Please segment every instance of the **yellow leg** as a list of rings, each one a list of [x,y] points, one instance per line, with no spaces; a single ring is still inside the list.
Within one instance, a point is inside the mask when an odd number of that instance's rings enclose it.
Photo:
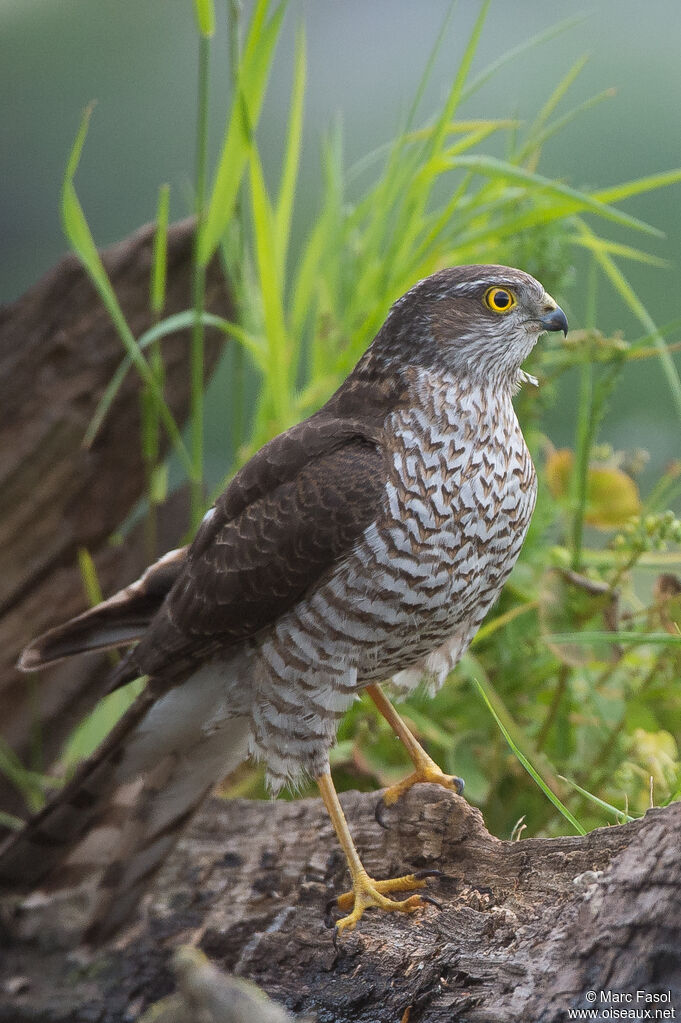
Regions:
[[[358,855],[330,774],[326,773],[315,779],[347,861],[352,881],[352,890],[338,897],[337,902],[341,909],[351,909],[350,913],[336,923],[337,931],[354,928],[367,908],[374,907],[385,911],[410,913],[423,905],[425,900],[416,894],[402,901],[394,901],[382,893],[413,890],[425,886],[425,880],[414,874],[378,881],[369,877]]]
[[[383,799],[385,805],[392,805],[410,788],[416,783],[421,782],[438,784],[461,795],[464,785],[463,780],[455,776],[446,775],[423,749],[378,685],[367,686],[366,691],[381,713],[393,729],[403,744],[416,770],[400,782],[390,787],[385,791]]]

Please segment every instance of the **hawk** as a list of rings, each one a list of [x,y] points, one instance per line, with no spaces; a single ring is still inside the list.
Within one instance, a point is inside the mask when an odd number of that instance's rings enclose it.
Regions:
[[[425,901],[418,893],[397,901],[390,893],[415,891],[426,882],[416,874],[376,881],[364,871],[331,779],[328,758],[340,718],[361,691],[366,690],[407,748],[415,772],[384,795],[389,804],[418,780],[462,790],[461,779],[445,775],[421,748],[379,687],[385,679],[404,694],[423,681],[435,691],[461,657],[515,564],[537,497],[535,471],[512,405],[512,395],[527,377],[520,367],[544,331],[567,331],[567,317],[538,281],[523,271],[497,265],[448,267],[418,283],[392,306],[384,324],[348,378],[319,411],[267,443],[239,472],[206,515],[190,547],[165,554],[135,582],[93,609],[36,639],[23,653],[19,666],[28,672],[80,652],[130,646],[111,679],[111,689],[146,675],[146,686],[110,734],[58,795],[0,850],[0,884],[23,891],[86,888],[90,893],[87,938],[93,942],[113,932],[138,903],[142,890],[214,784],[250,755],[264,762],[272,793],[306,775],[316,779],[348,863],[352,887],[337,902],[349,911],[336,926],[353,928],[367,907],[410,913]]]

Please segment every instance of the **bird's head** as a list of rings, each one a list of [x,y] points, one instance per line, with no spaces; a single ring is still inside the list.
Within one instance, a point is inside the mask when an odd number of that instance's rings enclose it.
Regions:
[[[566,315],[537,280],[523,271],[499,265],[472,265],[445,269],[421,281],[394,304],[384,326],[372,345],[391,361],[396,356],[402,364],[414,365],[427,369],[444,370],[502,386],[515,384],[521,364],[545,331],[562,331],[567,334],[568,325]]]

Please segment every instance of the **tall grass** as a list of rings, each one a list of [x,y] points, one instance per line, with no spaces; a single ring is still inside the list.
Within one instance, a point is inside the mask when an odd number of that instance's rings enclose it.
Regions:
[[[191,486],[193,521],[203,512],[203,329],[217,326],[237,351],[231,455],[225,480],[266,440],[316,409],[340,383],[370,342],[392,302],[418,279],[447,264],[498,261],[523,266],[561,298],[577,251],[588,253],[589,314],[583,331],[561,346],[539,346],[531,367],[544,384],[539,395],[520,394],[518,408],[541,475],[537,512],[517,570],[461,664],[432,702],[417,692],[402,709],[405,717],[445,770],[466,775],[469,795],[485,807],[490,825],[503,835],[523,813],[531,833],[552,833],[564,827],[549,801],[522,772],[523,764],[578,828],[596,826],[625,803],[637,812],[645,808],[652,774],[658,799],[672,798],[681,787],[680,706],[673,688],[681,665],[678,637],[681,603],[672,582],[645,583],[645,574],[679,569],[681,526],[663,507],[681,488],[679,467],[672,467],[646,502],[640,499],[629,458],[599,443],[604,410],[628,360],[659,358],[681,423],[681,384],[669,343],[620,268],[625,260],[661,265],[645,248],[661,233],[621,208],[626,198],[681,182],[678,168],[603,189],[582,190],[540,173],[542,147],[571,121],[610,96],[608,90],[570,110],[563,108],[584,61],[567,71],[529,125],[507,118],[464,117],[460,108],[497,69],[574,26],[574,20],[537,36],[472,77],[471,73],[490,2],[484,1],[445,99],[433,117],[419,122],[422,97],[449,22],[444,24],[414,101],[392,142],[346,168],[340,132],[331,132],[323,151],[323,187],[317,218],[299,245],[291,246],[304,133],[307,40],[301,26],[296,42],[286,140],[275,188],[266,181],[256,132],[286,4],[258,0],[241,44],[232,4],[233,93],[211,186],[206,161],[207,75],[215,14],[210,0],[196,1],[199,51],[194,308],[172,317],[162,317],[164,215],[160,212],[153,326],[134,339],[104,273],[73,183],[91,114],[86,113],[69,161],[61,200],[64,229],[102,296],[122,339],[124,356],[85,438],[92,441],[127,371],[137,372],[143,380],[150,509],[159,489],[158,430],[164,430]],[[347,714],[332,758],[342,785],[366,787],[392,782],[405,768],[402,754],[374,709],[363,699]],[[188,445],[163,398],[162,339],[189,325],[192,329],[191,419]],[[578,367],[581,379],[573,451],[554,452],[543,432],[541,416],[568,371]],[[629,343],[597,334],[599,286],[611,286],[639,320],[645,335]],[[205,269],[218,248],[238,302],[235,323],[204,312]],[[260,792],[260,774],[252,770],[231,783],[233,791]],[[244,376],[252,382],[257,398],[249,415],[243,410]],[[629,230],[631,243],[608,239],[611,224]],[[485,148],[501,138],[505,159]]]

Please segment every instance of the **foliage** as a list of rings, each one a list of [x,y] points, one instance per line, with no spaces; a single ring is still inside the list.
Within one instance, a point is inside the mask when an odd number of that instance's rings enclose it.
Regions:
[[[303,136],[306,56],[304,31],[298,33],[288,127],[277,188],[268,188],[258,148],[257,127],[285,5],[258,0],[241,47],[237,3],[231,6],[234,91],[212,189],[206,181],[206,83],[214,14],[211,2],[196,2],[200,38],[196,208],[198,223],[193,310],[163,320],[164,198],[152,278],[153,328],[134,339],[106,279],[73,185],[90,114],[86,114],[67,169],[62,205],[66,233],[91,275],[120,332],[126,354],[87,433],[90,443],[131,366],[143,378],[149,515],[164,493],[165,475],[158,462],[158,431],[165,429],[192,485],[194,521],[204,510],[202,331],[207,325],[223,330],[233,374],[232,457],[226,480],[269,438],[313,411],[332,393],[370,342],[392,301],[419,279],[450,263],[493,262],[521,265],[562,298],[571,281],[575,253],[588,253],[590,321],[564,343],[538,345],[530,367],[543,383],[539,392],[526,387],[516,404],[541,477],[538,507],[519,565],[460,665],[434,699],[417,692],[400,710],[442,769],[465,776],[468,796],[483,806],[490,828],[506,836],[523,815],[530,834],[555,833],[569,827],[522,769],[532,769],[586,829],[645,809],[651,797],[660,803],[675,797],[681,787],[681,706],[673,688],[681,669],[679,554],[681,524],[663,508],[681,492],[681,466],[672,466],[645,500],[639,496],[633,457],[598,443],[603,413],[628,360],[659,357],[681,420],[681,384],[667,341],[619,268],[624,259],[659,265],[654,255],[596,232],[615,224],[647,239],[660,233],[621,209],[623,199],[681,181],[679,169],[599,190],[580,190],[538,172],[543,145],[606,92],[566,113],[557,112],[583,64],[579,61],[558,84],[532,123],[462,117],[460,108],[498,67],[556,36],[567,24],[540,35],[472,79],[471,68],[489,4],[484,2],[448,93],[433,119],[417,124],[424,87],[447,28],[445,23],[411,110],[391,144],[345,170],[340,132],[332,132],[323,151],[323,193],[316,221],[298,246],[290,244]],[[386,723],[363,697],[345,717],[332,760],[340,787],[370,788],[402,777],[408,764]],[[163,399],[162,338],[193,325],[192,420],[188,447]],[[573,450],[554,452],[542,429],[543,415],[569,370],[581,375]],[[641,324],[645,336],[630,343],[596,332],[597,284],[612,285]],[[230,323],[203,312],[203,271],[218,245],[238,304],[238,322]],[[261,772],[248,768],[229,780],[229,792],[261,793]],[[492,140],[503,141],[504,160],[485,150]],[[255,395],[248,414],[243,393]]]

